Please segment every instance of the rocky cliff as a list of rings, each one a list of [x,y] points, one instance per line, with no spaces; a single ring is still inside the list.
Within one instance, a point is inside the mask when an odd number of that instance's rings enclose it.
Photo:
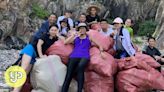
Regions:
[[[156,28],[156,30],[154,36],[158,37],[157,38],[157,44],[158,48],[164,49],[164,0],[161,0],[159,6],[157,10],[156,16],[156,20],[158,24]]]
[[[138,21],[138,20],[143,21],[147,19],[151,19],[156,17],[156,20],[164,20],[162,19],[164,18],[159,15],[164,15],[160,12],[163,11],[163,7],[164,5],[163,0],[0,0],[0,36],[1,42],[5,43],[8,47],[13,48],[22,48],[25,43],[29,41],[28,40],[33,31],[36,31],[37,29],[44,20],[44,18],[41,18],[36,15],[33,10],[34,5],[37,5],[42,9],[48,12],[49,13],[56,13],[58,16],[63,14],[63,11],[68,10],[72,10],[73,12],[74,18],[75,18],[79,17],[77,15],[82,12],[86,12],[87,7],[94,4],[98,6],[102,9],[100,13],[101,17],[105,17],[104,16],[108,10],[109,14],[107,14],[107,18],[114,18],[118,16],[122,17],[124,19],[128,18],[132,18],[133,20]],[[163,21],[160,21],[160,26],[157,27],[157,30],[163,30],[163,29],[162,25]],[[14,46],[15,42],[17,42],[15,43],[20,45],[18,46]]]

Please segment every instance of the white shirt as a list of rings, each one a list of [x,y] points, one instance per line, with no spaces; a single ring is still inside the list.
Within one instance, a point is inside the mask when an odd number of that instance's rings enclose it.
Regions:
[[[110,36],[114,31],[112,28],[108,28],[106,32],[102,31],[102,29],[100,30],[100,34],[101,33],[106,36]]]
[[[68,27],[64,28],[60,31],[60,34],[62,34],[66,35],[67,33],[67,28]]]

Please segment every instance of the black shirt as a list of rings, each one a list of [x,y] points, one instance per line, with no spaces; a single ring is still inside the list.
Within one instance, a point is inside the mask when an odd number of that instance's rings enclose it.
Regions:
[[[44,41],[43,45],[42,46],[42,53],[45,54],[46,50],[56,41],[58,40],[58,37],[52,38],[53,39],[48,38],[51,36],[48,34],[44,34],[46,35],[43,35],[40,39]]]
[[[155,47],[151,48],[150,46],[147,46],[145,50],[144,52],[143,50],[143,53],[149,55],[154,58],[154,55],[158,56],[162,56],[161,55],[160,51],[156,48]]]
[[[37,44],[39,39],[43,40],[44,42],[42,46],[42,53],[45,54],[46,50],[56,41],[58,40],[58,37],[52,39],[48,38],[51,36],[48,34],[44,34],[37,40],[33,40],[29,43],[32,44],[35,49],[37,56],[38,57],[39,56],[37,50]]]
[[[93,22],[94,21],[98,21],[99,22],[100,21],[100,17],[97,15],[94,17],[90,16],[92,15],[87,15],[86,18],[87,23]]]

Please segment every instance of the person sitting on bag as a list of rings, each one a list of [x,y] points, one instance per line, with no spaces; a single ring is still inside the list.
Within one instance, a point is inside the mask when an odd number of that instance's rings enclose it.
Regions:
[[[60,25],[61,25],[59,29],[60,29],[59,32],[61,36],[66,37],[68,32],[70,29],[69,22],[68,24],[68,20],[69,19],[65,18],[64,19],[60,21]]]
[[[100,33],[106,36],[108,36],[112,37],[112,32],[113,34],[114,30],[112,30],[112,26],[107,23],[109,22],[105,19],[102,19],[101,18],[100,23],[101,28]]]
[[[133,20],[128,18],[129,19],[126,19],[125,23],[124,28],[126,28],[130,34],[131,38],[135,37],[134,36],[134,33],[132,32],[134,32],[132,27],[133,23]]]
[[[128,31],[128,30],[123,27],[123,20],[119,17],[118,17],[114,19],[113,24],[114,29],[115,29],[113,34],[115,35],[113,37],[115,41],[114,48],[116,51],[116,53],[115,58],[119,58],[118,59],[127,57],[131,56],[135,56],[136,51],[133,46],[132,43],[130,35]]]
[[[49,32],[47,33],[42,35],[41,38],[40,37],[37,43],[36,42],[32,42],[25,46],[20,53],[20,59],[18,60],[21,60],[17,62],[18,65],[19,63],[24,70],[25,70],[27,75],[28,75],[31,69],[33,64],[36,62],[35,58],[38,57],[42,58],[45,57],[46,57],[45,52],[54,42],[58,40],[59,37],[57,36],[58,32],[58,26],[56,25],[52,25],[51,27],[50,25]],[[21,87],[17,88],[14,88],[12,92],[20,92],[21,88]]]
[[[99,7],[95,5],[90,5],[92,6],[88,7],[87,11],[88,15],[86,17],[86,21],[87,23],[91,23],[91,22],[95,21],[99,22],[100,20],[100,18],[98,14],[100,12],[100,8]]]
[[[74,48],[73,51],[69,57],[69,60],[67,65],[68,67],[67,66],[67,71],[64,83],[63,84],[62,91],[60,92],[68,92],[68,89],[71,81],[75,73],[76,74],[77,74],[78,90],[78,92],[82,92],[84,81],[84,72],[86,67],[89,62],[90,56],[89,52],[91,45],[91,41],[93,41],[92,38],[89,37],[86,33],[88,30],[89,32],[87,25],[84,23],[79,23],[78,27],[77,29],[78,33],[76,33],[76,30],[73,35],[65,40],[65,44],[69,44],[72,43],[74,44]],[[103,52],[102,54],[103,48],[100,46],[98,46],[101,52],[100,54],[103,56]]]
[[[81,13],[79,16],[78,21],[75,22],[75,28],[77,28],[79,23],[86,23],[87,25],[86,18],[86,14],[85,13]]]
[[[162,65],[164,65],[164,59],[160,52],[155,46],[156,44],[155,43],[156,41],[154,37],[149,37],[148,40],[148,46],[145,46],[143,52],[145,54],[149,55]],[[159,68],[159,70],[160,70],[160,69]]]
[[[36,41],[40,38],[43,34],[48,33],[49,29],[49,27],[56,24],[57,19],[57,15],[53,13],[49,15],[48,20],[47,20],[44,22],[42,24],[38,31],[34,33],[34,34],[31,39],[31,40]]]
[[[68,19],[68,23],[70,27],[70,29],[73,29],[74,25],[74,22],[72,18],[71,19],[72,15],[72,11],[71,10],[67,10],[65,11],[63,16],[59,16],[57,20],[57,24],[59,28],[60,31],[61,29],[60,30],[61,26],[60,21],[61,21],[66,18]]]

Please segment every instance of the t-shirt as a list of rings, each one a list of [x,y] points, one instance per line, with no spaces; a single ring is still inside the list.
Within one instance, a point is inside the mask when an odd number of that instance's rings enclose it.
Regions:
[[[37,44],[39,39],[43,40],[44,42],[42,46],[42,53],[45,54],[46,50],[56,41],[59,39],[57,37],[52,39],[49,38],[50,35],[46,33],[47,34],[43,34],[38,40],[34,40],[30,42],[30,45],[31,43],[34,48],[36,52],[37,56],[38,56],[37,48]]]
[[[104,32],[101,28],[100,33],[106,36],[110,36],[114,31],[112,28],[108,28],[106,32]]]
[[[66,26],[65,28],[62,28],[59,33],[61,34],[59,35],[66,36],[69,30]]]
[[[133,29],[131,27],[125,26],[123,27],[126,28],[130,34],[131,37],[133,37]]]
[[[44,34],[40,39],[44,41],[43,45],[42,46],[42,53],[44,54],[49,47],[56,41],[58,40],[58,37],[56,37],[52,39],[48,38],[51,36],[48,34]]]
[[[86,18],[87,23],[93,22],[94,21],[98,21],[99,22],[100,21],[100,17],[97,15],[94,17],[93,17],[89,15],[87,15]]]
[[[161,55],[160,51],[156,48],[155,47],[151,48],[150,46],[146,46],[146,49],[142,52],[145,54],[149,55],[154,58],[154,55],[158,56],[162,56]]]

